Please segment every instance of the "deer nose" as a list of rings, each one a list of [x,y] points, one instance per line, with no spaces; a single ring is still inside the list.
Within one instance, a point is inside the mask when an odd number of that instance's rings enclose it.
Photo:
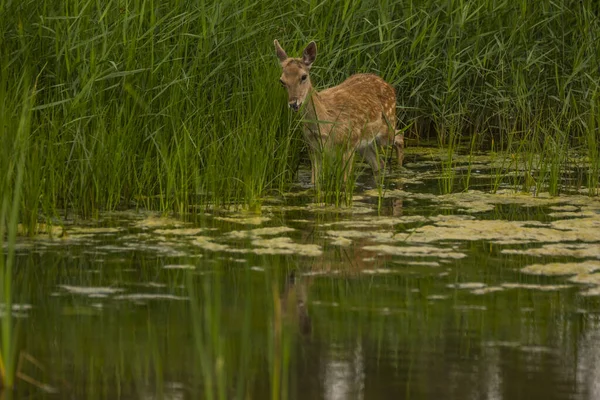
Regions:
[[[294,111],[298,111],[300,107],[300,105],[297,100],[295,100],[289,103],[289,107]]]

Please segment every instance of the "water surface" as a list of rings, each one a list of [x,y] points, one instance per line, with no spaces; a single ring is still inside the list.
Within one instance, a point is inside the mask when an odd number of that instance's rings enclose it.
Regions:
[[[407,156],[407,169],[388,177],[383,202],[368,175],[360,178],[352,207],[336,208],[315,203],[314,193],[299,187],[288,194],[267,199],[259,213],[236,210],[206,211],[190,216],[162,215],[141,210],[105,213],[96,221],[68,220],[50,236],[19,240],[15,273],[15,303],[12,312],[18,325],[20,359],[17,395],[31,398],[192,399],[201,398],[380,399],[600,399],[600,305],[600,199],[576,193],[554,197],[515,192],[511,175],[495,194],[488,191],[494,163],[484,156],[472,174],[471,191],[440,195],[439,161],[418,154]]]

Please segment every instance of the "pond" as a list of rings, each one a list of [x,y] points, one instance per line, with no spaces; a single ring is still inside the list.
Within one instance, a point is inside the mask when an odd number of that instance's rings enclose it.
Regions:
[[[138,210],[103,213],[94,222],[65,217],[63,227],[54,227],[53,234],[18,239],[14,281],[15,302],[12,312],[17,325],[19,359],[16,395],[26,398],[194,399],[198,398],[307,399],[600,399],[600,199],[577,193],[555,197],[519,193],[507,184],[494,193],[483,189],[492,178],[490,160],[484,156],[472,173],[471,191],[440,195],[439,161],[415,151],[407,156],[406,169],[388,177],[382,202],[366,171],[359,179],[351,208],[316,205],[314,194],[305,188],[308,171],[301,171],[302,184],[290,193],[266,199],[260,212],[202,210],[185,218]]]

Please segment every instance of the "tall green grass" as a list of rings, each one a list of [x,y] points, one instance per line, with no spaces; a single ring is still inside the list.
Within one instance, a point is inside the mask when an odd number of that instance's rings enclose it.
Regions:
[[[369,1],[295,2],[225,0],[221,1],[93,0],[0,0],[0,58],[6,71],[7,93],[18,92],[24,75],[39,76],[38,99],[32,113],[32,133],[26,153],[22,217],[34,220],[41,214],[51,216],[60,208],[90,216],[98,210],[137,206],[184,212],[192,205],[243,203],[255,207],[268,190],[284,190],[295,178],[303,146],[296,119],[286,110],[285,96],[277,84],[279,69],[271,46],[274,37],[284,41],[295,55],[311,38],[318,42],[319,53],[312,74],[316,87],[330,86],[357,72],[376,72],[397,87],[400,127],[412,124],[408,137],[438,137],[440,145],[449,148],[478,134],[482,143],[513,143],[503,150],[535,154],[543,151],[546,161],[536,180],[555,193],[560,190],[561,176],[576,151],[587,171],[585,182],[591,193],[597,192],[600,157],[598,153],[598,105],[600,52],[598,6],[593,0],[542,1],[457,0]],[[445,172],[449,191],[454,178],[451,172]]]
[[[2,68],[0,75],[0,136],[4,142],[0,154],[0,238],[2,242],[0,246],[0,311],[2,315],[0,327],[0,386],[12,388],[15,382],[16,370],[16,348],[17,344],[12,315],[13,295],[13,268],[15,261],[16,238],[19,226],[19,214],[21,208],[27,212],[36,212],[28,207],[27,199],[22,196],[24,191],[28,190],[28,177],[35,173],[26,169],[27,161],[33,155],[29,152],[31,136],[31,116],[35,93],[35,84],[31,84],[28,73],[23,74],[18,82],[9,82],[6,69]],[[11,87],[18,90],[11,91]],[[0,61],[5,66],[6,62]]]

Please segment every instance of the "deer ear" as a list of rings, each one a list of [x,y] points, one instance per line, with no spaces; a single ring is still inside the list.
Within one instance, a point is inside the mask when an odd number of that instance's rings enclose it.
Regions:
[[[288,58],[288,57],[286,53],[280,45],[278,41],[279,40],[274,39],[274,44],[276,51],[277,56],[281,64],[282,63]]]
[[[304,50],[303,53],[303,63],[308,67],[310,67],[313,62],[314,62],[316,58],[317,50],[316,43],[313,41],[311,41]]]

